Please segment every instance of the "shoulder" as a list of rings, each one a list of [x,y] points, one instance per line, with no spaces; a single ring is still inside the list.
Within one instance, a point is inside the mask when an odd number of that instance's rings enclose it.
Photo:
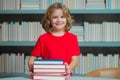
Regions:
[[[67,37],[68,42],[69,40],[73,42],[78,42],[78,40],[77,35],[74,34],[70,32],[67,33],[68,36]]]
[[[45,34],[41,34],[39,37],[39,39],[44,39],[48,38],[50,33],[43,33]]]
[[[74,38],[78,37],[76,35],[70,32],[67,32],[68,37]]]

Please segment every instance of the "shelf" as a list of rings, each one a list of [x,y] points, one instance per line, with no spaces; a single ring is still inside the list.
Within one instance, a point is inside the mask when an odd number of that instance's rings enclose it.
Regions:
[[[107,54],[107,53],[111,54],[115,53],[113,54],[120,54],[120,42],[79,42],[80,47],[81,51],[81,53],[85,54],[90,53],[94,54],[92,53],[99,54],[97,53]],[[0,42],[0,50],[1,48],[0,52],[2,53],[15,52],[13,53],[21,52],[22,53],[23,52],[29,54],[27,55],[31,55],[29,53],[33,50],[35,43],[35,42],[29,41],[25,41],[17,42],[11,41],[5,42],[7,41],[3,42]]]
[[[108,9],[106,9],[102,10],[104,9],[96,10],[92,10],[94,9],[86,10],[82,9],[80,10],[71,10],[71,14],[72,16],[76,23],[77,22],[85,22],[83,21],[91,22],[98,22],[109,21],[116,22],[114,21],[120,22],[120,14],[119,16],[120,12],[120,9],[112,9],[114,10]],[[10,22],[11,21],[41,21],[41,19],[42,19],[44,15],[46,10],[0,10],[0,22],[2,23],[4,21]]]
[[[71,14],[119,14],[120,13],[120,9],[111,9],[113,10],[109,9],[96,9],[98,10],[94,9],[79,9],[81,10],[75,9],[77,10],[71,10]],[[46,10],[0,10],[0,14],[44,14]]]
[[[96,9],[98,10],[92,9],[88,9],[84,10],[71,10],[71,13],[76,14],[120,14],[120,9],[111,9],[113,10],[109,9]]]
[[[0,46],[34,46],[36,42],[34,41],[1,41],[0,44]]]
[[[0,14],[44,14],[45,12],[45,10],[0,10]]]
[[[1,41],[0,44],[0,46],[34,46],[36,42],[34,41]],[[97,47],[98,46],[109,46],[116,47],[120,47],[120,42],[79,42],[79,45],[82,46],[92,46],[90,47],[95,46]]]
[[[5,78],[18,77],[29,77],[29,75],[24,73],[0,73],[0,78]]]
[[[103,47],[101,46],[108,47],[120,47],[120,42],[79,42],[79,45],[82,46],[91,46],[91,47],[93,46],[96,47],[94,46],[99,47]]]

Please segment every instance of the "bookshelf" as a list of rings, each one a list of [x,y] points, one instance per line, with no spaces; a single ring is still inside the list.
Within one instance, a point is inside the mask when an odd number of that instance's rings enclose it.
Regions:
[[[118,22],[120,27],[120,9],[116,8],[116,9],[109,8],[111,0],[104,0],[105,2],[109,1],[107,5],[108,5],[108,8],[104,9],[84,9],[86,8],[80,9],[72,9],[70,10],[74,20],[75,20],[75,24],[79,24],[80,23],[84,24],[84,22],[97,23],[102,23],[103,21],[110,22]],[[21,22],[36,22],[34,21],[40,22],[46,10],[46,9],[42,8],[44,9],[24,9],[26,10],[22,9],[11,10],[7,9],[6,10],[2,9],[0,11],[0,24],[4,23],[2,22],[6,22],[10,23],[11,21],[15,22],[19,22],[21,25]],[[102,53],[103,54],[105,55],[110,54],[114,55],[115,54],[119,54],[120,57],[120,39],[119,39],[116,41],[87,41],[83,39],[83,41],[80,41],[79,44],[81,49],[81,53],[85,55],[87,55],[87,53],[93,54],[93,53],[97,55]],[[23,53],[27,53],[24,55],[31,55],[29,54],[33,48],[34,44],[35,46],[35,41],[13,41],[2,41],[1,39],[0,44],[0,54],[5,53],[9,53],[13,52],[16,53],[20,52]],[[49,0],[51,5],[52,1],[52,0]],[[119,33],[117,36],[120,37]],[[119,61],[119,66],[120,64],[120,59]],[[65,0],[61,0],[59,1],[63,1]],[[119,29],[120,31],[120,28],[117,29]],[[85,30],[84,32],[86,32]],[[84,28],[84,25],[83,26]]]

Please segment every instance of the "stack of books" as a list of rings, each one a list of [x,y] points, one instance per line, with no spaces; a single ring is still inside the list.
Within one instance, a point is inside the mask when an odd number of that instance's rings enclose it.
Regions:
[[[49,60],[35,59],[34,61],[33,72],[34,72],[33,79],[35,80],[39,80],[37,79],[42,80],[58,80],[56,79],[65,80],[66,79],[65,74],[66,70],[65,72],[66,68],[65,70],[65,65],[64,65],[62,60]]]

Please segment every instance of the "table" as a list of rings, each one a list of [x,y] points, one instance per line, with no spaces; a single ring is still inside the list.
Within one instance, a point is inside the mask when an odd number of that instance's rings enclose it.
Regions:
[[[67,79],[68,80],[118,80],[120,79],[115,79],[105,78],[101,78],[89,77],[82,77],[74,76]]]
[[[101,78],[89,77],[82,77],[75,76],[67,78],[67,80],[120,80],[118,79],[113,79],[105,78]],[[15,79],[20,80],[33,80],[28,78],[28,77],[10,77],[6,78],[0,78],[0,80],[17,80]]]

